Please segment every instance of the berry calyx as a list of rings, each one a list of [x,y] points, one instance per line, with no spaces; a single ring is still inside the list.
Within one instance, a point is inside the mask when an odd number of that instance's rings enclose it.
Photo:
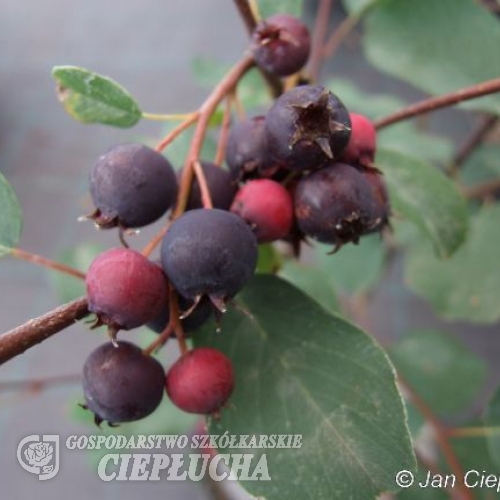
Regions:
[[[293,208],[292,199],[288,191],[280,183],[267,179],[258,179],[249,182],[242,186],[236,195],[230,210],[244,219],[251,227],[259,243],[270,242],[285,237],[291,229],[293,218]]]
[[[213,207],[225,210],[228,210],[232,202],[237,189],[233,181],[231,174],[226,170],[210,162],[202,161],[200,163],[210,195]],[[186,207],[186,211],[203,207],[201,192],[198,180],[194,175]]]
[[[97,256],[91,264],[86,275],[86,284],[89,310],[97,314],[99,324],[109,325],[112,334],[121,329],[129,330],[143,325],[157,315],[167,300],[167,286],[165,276],[161,268],[136,251],[124,248],[109,249]]]
[[[177,194],[177,180],[171,164],[164,156],[150,148],[140,144],[122,144],[114,147],[101,156],[90,171],[90,192],[97,210],[90,216],[100,228],[109,228],[118,226],[122,228],[135,228],[144,226],[155,221],[165,214],[174,204]]]
[[[170,281],[179,294],[198,303],[204,295],[208,296],[214,305],[224,313],[226,301],[233,297],[247,282],[254,273],[257,260],[257,244],[255,236],[244,221],[233,213],[217,209],[195,209],[187,212],[173,222],[163,239],[161,249],[162,266]]]
[[[370,167],[374,161],[376,150],[376,130],[372,121],[362,115],[354,113],[350,113],[351,127],[351,134],[347,145],[342,154],[341,161],[352,164],[358,164],[363,166]]]
[[[338,159],[342,153],[349,140],[351,126],[348,111],[338,97],[320,85],[304,85],[292,89],[281,95],[274,103],[266,115],[265,129],[267,149],[272,159],[284,168],[303,171],[304,170],[317,169],[327,162]]]
[[[83,389],[87,408],[95,414],[95,421],[98,426],[104,419],[111,424],[139,420],[151,414],[159,405],[163,397],[165,374],[161,364],[155,359],[150,356],[144,355],[140,348],[128,342],[119,341],[116,347],[110,343],[103,344],[92,352],[86,359],[83,369]]]
[[[197,348],[185,354],[168,371],[165,384],[166,392],[174,404],[185,412],[206,415],[218,414],[221,409],[226,403],[233,392],[234,382],[232,363],[222,352],[211,348]]]
[[[296,17],[286,14],[276,14],[258,23],[252,35],[252,53],[258,66],[271,73],[282,77],[291,75],[301,70],[308,60],[310,49],[310,37],[308,28]]]
[[[344,244],[349,242],[358,243],[360,237],[373,229],[375,197],[372,187],[363,174],[355,167],[342,163],[336,163],[313,173],[305,177],[297,184],[294,201],[295,215],[300,229],[304,234],[321,242],[335,244],[335,252]]]

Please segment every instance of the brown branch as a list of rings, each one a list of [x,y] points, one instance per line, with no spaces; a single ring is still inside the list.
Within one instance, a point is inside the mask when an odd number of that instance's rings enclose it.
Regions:
[[[231,116],[232,108],[233,104],[236,99],[234,93],[226,98],[226,99],[223,117],[220,130],[214,162],[216,165],[220,166],[223,164],[226,152],[230,126],[231,124]]]
[[[19,248],[12,248],[10,253],[13,257],[33,263],[47,268],[55,270],[74,277],[80,279],[85,279],[85,274],[71,267],[61,263],[54,261],[33,253],[23,250]]]
[[[323,58],[327,59],[332,57],[335,53],[340,45],[354,29],[357,25],[361,19],[361,15],[353,15],[346,17],[332,34],[325,44],[323,48]]]
[[[377,129],[381,129],[392,124],[420,115],[454,105],[461,102],[490,94],[495,93],[500,91],[500,78],[496,78],[444,95],[427,99],[411,105],[373,123]]]
[[[210,192],[205,175],[202,168],[201,163],[197,160],[193,162],[193,167],[200,190],[203,208],[208,209],[212,209],[213,205]]]
[[[500,190],[500,178],[495,179],[483,182],[471,187],[463,187],[462,192],[466,198],[471,199],[480,198],[484,198],[489,196],[494,195]]]
[[[257,25],[257,21],[255,18],[250,5],[247,0],[234,0],[234,3],[240,15],[240,16],[244,23],[249,34],[251,34],[254,30]]]
[[[211,117],[214,111],[222,99],[235,88],[241,77],[254,65],[253,56],[247,55],[229,71],[216,87],[199,109],[199,118],[194,133],[181,178],[178,198],[175,211],[173,215],[174,219],[181,215],[185,209],[194,172],[194,162],[199,160],[199,156],[209,123]]]
[[[428,424],[432,427],[438,445],[448,466],[457,479],[457,488],[465,500],[475,500],[473,493],[466,485],[464,481],[465,472],[448,438],[448,430],[427,404],[398,373],[399,382],[415,406],[425,419]]]
[[[498,117],[493,115],[494,116],[486,116],[479,125],[467,139],[459,149],[453,159],[453,165],[457,168],[461,166],[471,155],[497,123],[498,121]]]
[[[24,324],[0,336],[0,365],[53,335],[75,323],[89,314],[88,306],[86,297],[82,297],[74,301],[59,307],[37,318],[30,320]]]
[[[34,379],[10,380],[0,382],[0,391],[21,390],[25,390],[29,392],[38,392],[49,387],[62,385],[73,384],[81,381],[82,375],[80,374],[71,374],[69,375],[60,375],[51,377]]]
[[[165,137],[156,147],[156,151],[161,152],[183,132],[193,124],[195,123],[199,115],[198,111],[191,114],[191,115],[178,125],[168,134]]]
[[[226,74],[200,107],[195,114],[196,118],[192,120],[197,122],[196,126],[181,178],[175,211],[170,218],[175,219],[183,213],[189,196],[190,189],[194,174],[194,161],[199,160],[199,156],[208,127],[211,116],[223,98],[234,90],[242,76],[254,65],[253,58],[248,54]],[[146,245],[142,251],[142,255],[149,256],[161,241],[172,221],[169,220],[159,231]]]
[[[316,13],[312,41],[311,54],[309,60],[309,74],[313,81],[317,80],[320,72],[324,57],[323,47],[328,29],[332,4],[332,0],[320,0],[318,6]]]

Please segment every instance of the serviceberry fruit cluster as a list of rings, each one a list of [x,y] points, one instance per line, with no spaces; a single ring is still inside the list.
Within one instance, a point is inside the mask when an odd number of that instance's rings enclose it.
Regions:
[[[210,348],[184,349],[182,355],[166,372],[158,361],[129,342],[116,341],[117,332],[145,325],[165,337],[177,336],[182,350],[184,333],[193,334],[213,313],[218,321],[230,302],[252,277],[257,264],[258,244],[284,240],[296,245],[308,237],[334,246],[335,251],[348,242],[357,243],[363,235],[380,231],[387,225],[390,212],[387,192],[382,176],[375,166],[376,135],[374,126],[366,117],[349,112],[337,96],[322,86],[306,83],[291,88],[278,97],[266,113],[238,121],[230,126],[225,153],[228,171],[208,160],[197,160],[199,169],[184,197],[185,208],[177,213],[181,197],[178,182],[193,165],[189,164],[176,175],[170,163],[162,153],[137,143],[115,146],[99,158],[90,173],[90,191],[96,208],[91,217],[99,228],[119,227],[120,232],[149,225],[175,207],[175,214],[161,241],[160,261],[155,261],[128,247],[106,250],[93,261],[86,275],[88,307],[96,316],[96,325],[107,325],[113,342],[100,346],[87,358],[84,368],[84,392],[87,406],[95,415],[96,423],[105,420],[112,424],[143,418],[156,410],[165,391],[175,405],[187,412],[217,415],[233,392],[234,378],[231,361],[221,352]],[[300,72],[309,57],[310,39],[308,30],[299,20],[289,15],[279,14],[259,23],[252,36],[251,51],[257,66],[279,78]],[[208,191],[211,206],[206,206],[204,190]]]

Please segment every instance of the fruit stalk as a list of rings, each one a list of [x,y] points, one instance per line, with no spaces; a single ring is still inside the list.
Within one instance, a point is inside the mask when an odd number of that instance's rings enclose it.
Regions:
[[[332,4],[332,0],[320,0],[316,13],[314,29],[312,31],[313,36],[312,41],[311,54],[309,60],[309,74],[313,81],[317,80],[319,75],[324,57],[323,52],[323,48],[328,28]]]
[[[254,15],[249,0],[233,0],[246,27],[249,34],[253,32],[257,24],[257,20]],[[279,96],[283,90],[283,86],[279,78],[266,72],[267,71],[260,70],[266,81],[274,98]]]
[[[11,330],[0,336],[0,365],[62,330],[68,327],[89,314],[88,306],[86,297],[82,297],[59,307],[41,316],[30,320],[22,325]]]
[[[183,213],[185,209],[194,172],[194,162],[198,160],[211,116],[220,102],[228,93],[232,91],[240,79],[254,64],[253,58],[248,54],[228,72],[215,88],[199,109],[199,117],[194,134],[186,160],[184,171],[181,179],[178,199],[173,218],[177,218]]]
[[[463,88],[451,93],[423,100],[408,106],[386,117],[374,122],[375,128],[378,130],[401,121],[457,104],[469,100],[490,94],[495,93],[500,91],[500,78],[496,78],[468,87]]]

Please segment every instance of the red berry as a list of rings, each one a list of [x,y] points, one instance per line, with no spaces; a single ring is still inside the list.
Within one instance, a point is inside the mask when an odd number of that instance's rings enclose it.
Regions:
[[[230,397],[234,387],[233,371],[231,361],[221,352],[212,348],[198,348],[189,352],[179,359],[168,371],[166,379],[166,391],[173,403],[182,410],[191,413],[207,415],[217,413]]]
[[[357,163],[361,165],[370,166],[374,161],[376,149],[376,131],[372,122],[366,117],[360,114],[350,113],[351,127],[351,134],[347,145],[343,152],[341,161],[348,163]]]
[[[288,76],[301,70],[307,61],[310,51],[310,37],[308,29],[298,18],[287,14],[275,14],[258,24],[252,36],[253,40],[252,50],[256,63],[262,68],[278,76]]]
[[[167,299],[167,288],[165,276],[161,268],[136,251],[124,248],[118,248],[104,251],[93,261],[86,275],[86,282],[89,310],[97,314],[101,322],[107,324],[116,329],[123,329],[127,330],[141,326],[156,316]]]
[[[236,195],[230,210],[244,219],[250,226],[253,230],[259,243],[270,242],[285,237],[291,228],[293,220],[293,206],[292,199],[288,191],[280,184],[272,180],[264,179],[250,181],[239,189]]]

